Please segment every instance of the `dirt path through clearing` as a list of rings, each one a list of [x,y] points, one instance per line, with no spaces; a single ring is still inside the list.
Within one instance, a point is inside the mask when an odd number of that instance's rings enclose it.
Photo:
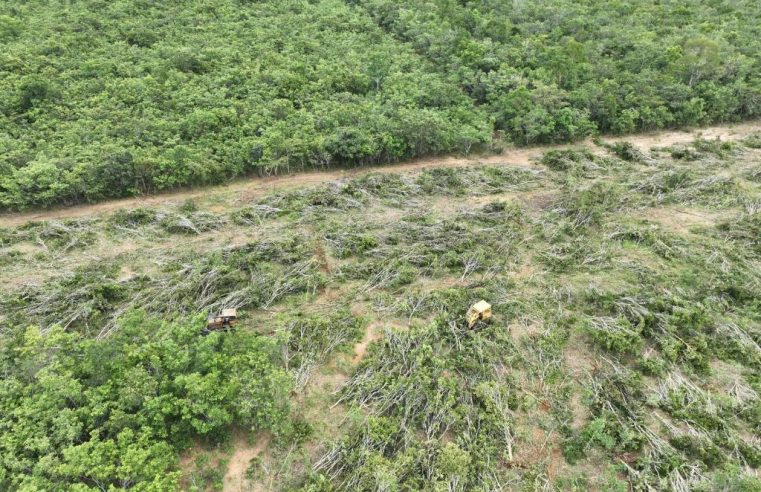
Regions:
[[[365,357],[366,351],[370,343],[374,341],[379,340],[383,337],[379,330],[384,324],[381,322],[377,321],[368,324],[365,329],[365,332],[362,340],[355,344],[354,349],[354,355],[351,362],[354,365],[358,364]]]
[[[0,215],[0,227],[17,226],[33,220],[48,220],[83,217],[112,212],[124,208],[152,206],[176,205],[188,199],[207,198],[211,196],[232,197],[240,204],[281,189],[298,188],[358,176],[372,172],[389,173],[417,171],[435,167],[460,167],[482,163],[498,165],[527,166],[548,150],[590,145],[591,141],[571,144],[508,149],[501,154],[493,155],[452,156],[430,157],[394,164],[346,169],[304,172],[296,174],[258,178],[247,178],[224,185],[182,190],[163,194],[116,200],[88,205],[79,205],[66,208]],[[726,140],[737,140],[755,131],[761,131],[761,120],[739,124],[680,131],[666,131],[606,138],[611,141],[625,140],[644,150],[648,150],[652,147],[665,146],[689,142],[699,135],[705,138],[720,138]]]
[[[223,492],[241,492],[248,489],[245,487],[247,483],[246,472],[250,465],[251,460],[259,455],[268,445],[271,439],[271,435],[267,434],[259,436],[254,444],[250,445],[247,440],[245,434],[241,433],[240,435],[236,435],[233,440],[234,452],[228,463],[227,471],[223,480]]]

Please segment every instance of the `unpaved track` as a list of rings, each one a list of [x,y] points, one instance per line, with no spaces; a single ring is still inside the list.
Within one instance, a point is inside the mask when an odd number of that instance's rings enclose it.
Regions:
[[[188,199],[198,199],[213,196],[235,197],[236,202],[243,203],[281,189],[298,188],[362,175],[373,172],[384,173],[407,172],[436,167],[460,167],[482,163],[496,165],[529,166],[547,150],[592,145],[591,141],[572,144],[511,149],[497,155],[476,155],[465,157],[430,157],[392,164],[335,170],[313,171],[271,177],[242,179],[225,185],[182,190],[163,194],[116,200],[93,204],[15,214],[0,215],[0,227],[17,226],[33,220],[37,221],[83,217],[112,212],[124,208],[133,208],[143,206],[159,206],[179,204]],[[691,130],[666,131],[616,137],[603,138],[608,141],[626,140],[643,150],[648,150],[652,147],[666,146],[689,142],[698,136],[709,139],[738,140],[755,131],[761,131],[761,120],[733,125],[717,126]]]
[[[269,444],[272,437],[268,434],[260,435],[254,444],[250,445],[244,434],[234,436],[233,443],[234,451],[228,463],[227,470],[223,480],[223,492],[242,492],[250,490],[246,474],[252,460],[260,454]]]

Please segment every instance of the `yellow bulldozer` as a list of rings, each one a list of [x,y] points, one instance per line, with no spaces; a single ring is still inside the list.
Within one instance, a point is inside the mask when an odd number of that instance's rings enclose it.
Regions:
[[[466,319],[468,324],[468,328],[472,329],[478,321],[489,319],[492,314],[492,306],[486,300],[480,300],[471,306],[466,315]]]
[[[211,314],[207,319],[207,325],[205,331],[207,333],[214,331],[229,331],[237,322],[237,314],[236,309],[225,309],[216,315]]]

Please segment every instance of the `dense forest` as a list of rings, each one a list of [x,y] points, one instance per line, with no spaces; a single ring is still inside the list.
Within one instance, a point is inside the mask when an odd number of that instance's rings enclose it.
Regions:
[[[364,165],[448,152],[466,153],[495,141],[522,144],[570,141],[598,133],[622,133],[761,117],[761,4],[753,0],[544,1],[540,2],[341,0],[292,1],[186,0],[173,2],[80,0],[39,2],[2,2],[0,11],[0,206],[6,210],[90,201],[219,182],[251,173],[263,174],[334,165]]]
[[[177,489],[181,474],[175,469],[178,449],[189,446],[194,438],[204,436],[217,441],[226,436],[232,423],[283,430],[287,409],[286,394],[291,381],[274,360],[275,342],[248,332],[198,337],[198,323],[171,324],[132,314],[121,323],[118,331],[105,342],[57,327],[49,331],[32,328],[4,334],[0,352],[3,381],[0,391],[0,431],[0,490],[98,490],[129,489],[164,491]]]

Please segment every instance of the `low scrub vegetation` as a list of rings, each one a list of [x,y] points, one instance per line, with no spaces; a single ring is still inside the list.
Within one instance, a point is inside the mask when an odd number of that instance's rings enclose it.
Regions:
[[[228,478],[227,459],[239,450],[252,458],[240,479],[243,487],[291,490],[758,490],[761,461],[761,248],[761,185],[753,173],[760,152],[751,143],[698,140],[683,146],[650,150],[624,142],[548,152],[531,168],[495,165],[429,169],[410,174],[370,173],[355,178],[262,195],[210,196],[182,203],[123,210],[85,218],[32,222],[0,232],[1,279],[9,286],[0,293],[0,489],[219,489]],[[233,331],[204,334],[206,314],[238,307],[239,323]],[[490,301],[495,316],[468,329],[464,314],[480,298]],[[230,435],[244,431],[269,445],[249,448]]]

